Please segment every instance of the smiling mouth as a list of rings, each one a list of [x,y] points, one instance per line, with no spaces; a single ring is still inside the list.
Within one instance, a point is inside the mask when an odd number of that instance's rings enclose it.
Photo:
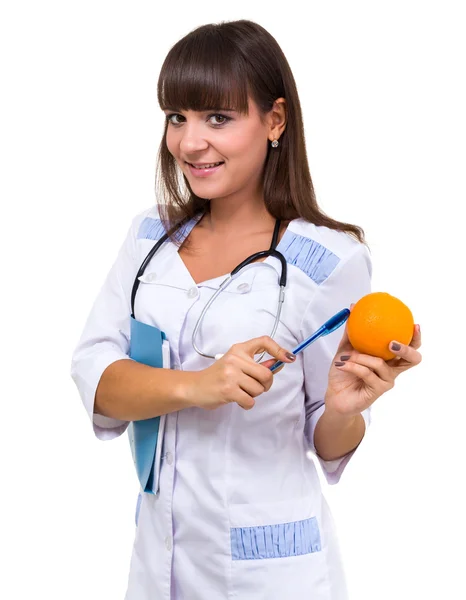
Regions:
[[[189,165],[193,168],[198,170],[202,170],[212,168],[219,166],[225,162],[221,161],[220,162],[207,164],[208,165],[197,166],[191,163],[186,163]]]

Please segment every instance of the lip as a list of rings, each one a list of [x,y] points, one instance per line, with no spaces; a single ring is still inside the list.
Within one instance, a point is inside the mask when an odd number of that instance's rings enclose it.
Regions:
[[[193,167],[190,163],[185,163],[187,164],[189,168],[191,173],[196,177],[203,178],[215,173],[216,172],[222,167],[224,163],[221,164],[216,167],[209,168],[205,169],[197,169]]]

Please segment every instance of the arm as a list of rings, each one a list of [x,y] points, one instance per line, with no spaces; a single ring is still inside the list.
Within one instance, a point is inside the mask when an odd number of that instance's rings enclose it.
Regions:
[[[187,384],[192,374],[173,370],[150,367],[130,359],[130,297],[133,284],[141,259],[137,245],[138,230],[145,217],[149,214],[150,209],[141,213],[134,218],[116,258],[95,300],[72,358],[71,375],[76,384],[85,408],[91,421],[95,435],[102,440],[115,438],[125,431],[130,421],[150,418],[178,410],[192,404],[187,394]]]
[[[130,423],[125,419],[119,419],[110,412],[107,406],[105,385],[99,391],[104,403],[96,409],[95,404],[96,391],[102,375],[106,372],[106,378],[117,373],[116,369],[124,370],[122,363],[128,363],[129,368],[138,368],[129,357],[130,323],[130,297],[133,281],[138,269],[137,234],[140,224],[149,211],[145,211],[134,218],[116,258],[94,302],[72,357],[71,368],[71,375],[78,389],[81,399],[92,424],[94,434],[101,440],[112,439],[122,434]],[[121,410],[115,414],[124,414]]]
[[[150,418],[173,412],[192,406],[186,391],[192,373],[160,368],[155,368],[130,360],[117,360],[109,365],[103,373],[98,384],[95,396],[94,413],[106,417],[123,421],[132,421]]]
[[[326,410],[319,419],[315,428],[314,435],[314,446],[319,457],[326,461],[331,461],[343,457],[350,452],[356,449],[365,434],[365,423],[364,418],[360,415],[353,417],[343,417]]]
[[[325,400],[328,384],[328,375],[342,336],[342,328],[318,340],[303,352],[306,413],[306,433],[311,449],[317,456],[328,482],[332,484],[337,482],[355,450],[361,441],[370,422],[370,409],[346,419],[326,408]],[[363,244],[356,247],[352,254],[341,262],[321,284],[311,300],[304,314],[301,326],[301,335],[304,340],[333,314],[355,302],[363,296],[371,292],[371,264],[369,252]]]
[[[116,361],[109,365],[102,375],[97,388],[94,407],[94,412],[109,418],[130,421],[145,419],[191,407],[214,409],[230,402],[237,402],[244,410],[254,407],[254,398],[270,388],[273,382],[273,376],[268,367],[276,361],[293,362],[287,355],[288,350],[281,347],[268,336],[264,336],[233,345],[222,358],[209,367],[200,371],[176,371],[151,367],[132,361],[124,360]],[[254,357],[258,350],[265,348],[273,358],[261,365],[255,363]]]

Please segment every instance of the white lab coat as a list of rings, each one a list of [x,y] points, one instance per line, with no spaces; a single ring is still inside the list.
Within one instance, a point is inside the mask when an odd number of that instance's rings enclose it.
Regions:
[[[342,565],[331,514],[323,496],[315,464],[319,462],[329,484],[337,483],[353,452],[338,461],[314,460],[313,431],[322,412],[329,368],[342,334],[342,328],[314,343],[276,375],[271,389],[256,398],[256,406],[247,412],[234,403],[209,412],[195,407],[167,414],[159,494],[141,494],[126,600],[345,600],[347,596]],[[291,350],[331,316],[370,292],[371,262],[367,248],[346,234],[297,219],[291,222],[278,246],[288,262],[288,285],[276,338],[280,345]],[[93,414],[95,389],[105,368],[117,359],[129,359],[130,296],[135,274],[146,255],[163,233],[156,205],[136,216],[115,262],[95,302],[73,356],[71,372],[98,438],[108,440],[123,434],[128,423]],[[191,342],[192,332],[201,310],[224,276],[195,284],[172,242],[166,242],[151,260],[142,277],[135,304],[135,318],[164,330],[170,343],[171,369],[194,370],[207,368],[213,362],[195,353]],[[199,347],[211,355],[226,352],[231,345],[271,332],[277,307],[279,260],[272,257],[244,269],[236,280],[215,301],[206,315],[198,338]],[[363,417],[369,425],[369,410]]]

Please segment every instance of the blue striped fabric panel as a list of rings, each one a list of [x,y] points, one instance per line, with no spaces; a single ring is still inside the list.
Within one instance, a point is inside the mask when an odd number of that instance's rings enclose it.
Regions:
[[[313,239],[302,236],[291,231],[287,230],[283,236],[277,248],[284,256],[288,264],[296,266],[319,285],[325,281],[333,271],[340,261],[339,257]]]
[[[316,516],[308,519],[289,523],[263,526],[230,528],[232,560],[244,560],[289,557],[321,551],[321,543],[319,529]]]
[[[154,219],[146,216],[140,224],[137,236],[138,239],[144,239],[157,240],[161,238],[165,233],[162,223],[160,219]]]
[[[161,220],[148,217],[145,217],[141,223],[138,230],[137,239],[143,239],[158,240],[166,233]],[[186,237],[194,226],[197,219],[192,219],[179,229],[179,233],[182,237]]]

